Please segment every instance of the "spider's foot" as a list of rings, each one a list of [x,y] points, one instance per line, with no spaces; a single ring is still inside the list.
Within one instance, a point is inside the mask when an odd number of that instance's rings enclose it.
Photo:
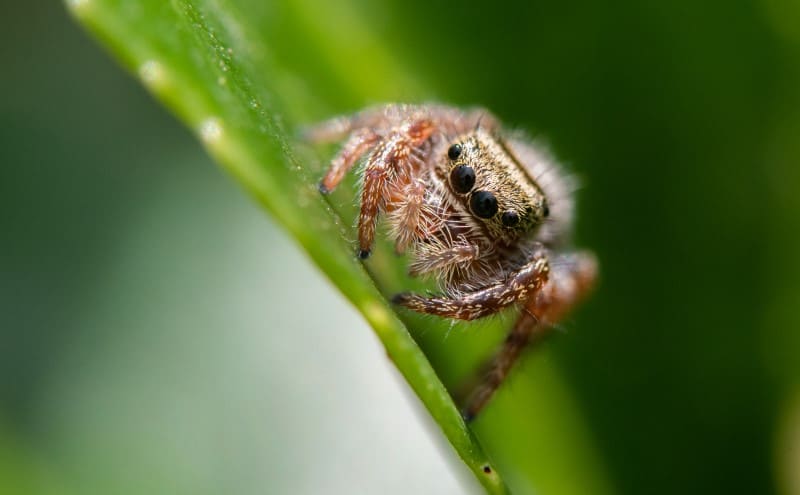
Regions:
[[[393,296],[391,300],[392,304],[407,306],[413,298],[413,294],[407,293],[398,293]]]

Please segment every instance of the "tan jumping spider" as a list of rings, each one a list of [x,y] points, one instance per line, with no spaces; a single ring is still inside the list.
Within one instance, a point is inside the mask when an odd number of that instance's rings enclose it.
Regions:
[[[319,186],[323,194],[332,191],[360,158],[367,155],[362,172],[361,208],[358,223],[359,256],[364,259],[370,255],[379,213],[385,212],[398,253],[410,251],[410,275],[433,275],[442,293],[432,298],[410,293],[396,294],[392,302],[415,311],[454,319],[475,320],[516,304],[523,309],[503,345],[487,366],[479,384],[474,387],[462,410],[465,418],[472,419],[483,407],[508,374],[524,347],[547,333],[588,291],[596,278],[596,262],[592,253],[567,250],[573,213],[573,182],[546,151],[518,134],[504,130],[494,116],[482,109],[463,110],[439,105],[387,105],[368,109],[352,116],[333,119],[311,129],[308,134],[312,142],[332,142],[347,138]]]

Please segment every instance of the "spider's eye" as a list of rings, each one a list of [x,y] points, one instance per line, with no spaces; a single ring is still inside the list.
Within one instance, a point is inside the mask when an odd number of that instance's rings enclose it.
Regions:
[[[491,192],[485,191],[478,191],[473,193],[470,202],[470,208],[475,215],[481,218],[487,219],[492,217],[498,212],[498,206],[496,198]]]
[[[462,148],[460,144],[453,144],[448,150],[447,154],[450,159],[451,160],[455,160],[461,155],[462,149]]]
[[[501,215],[501,220],[504,226],[508,227],[512,227],[516,226],[519,222],[520,218],[516,211],[512,210],[507,210]]]
[[[543,215],[545,218],[549,217],[550,213],[549,205],[546,203],[544,203],[543,208]]]
[[[467,193],[471,190],[475,183],[476,178],[474,170],[470,167],[465,165],[459,165],[452,170],[450,174],[450,181],[453,188],[456,192],[463,194]]]

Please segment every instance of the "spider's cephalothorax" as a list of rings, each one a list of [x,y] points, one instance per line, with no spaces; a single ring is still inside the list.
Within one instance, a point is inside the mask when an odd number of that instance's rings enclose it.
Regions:
[[[469,419],[483,407],[506,376],[522,349],[533,340],[537,340],[587,293],[596,276],[596,263],[591,253],[570,251],[568,246],[573,204],[573,183],[548,153],[522,136],[502,129],[496,119],[485,110],[464,110],[438,105],[386,105],[324,123],[309,131],[310,139],[317,142],[347,139],[320,185],[322,193],[331,192],[362,155],[366,157],[362,174],[361,208],[358,220],[359,255],[363,259],[370,255],[378,213],[385,212],[398,254],[410,250],[410,274],[434,276],[443,294],[431,297],[408,293],[397,294],[394,302],[415,311],[457,319],[471,320],[495,313],[513,304],[523,308],[504,345],[489,364],[484,379],[473,391],[463,411]]]
[[[460,138],[447,149],[448,159],[444,168],[449,191],[465,211],[469,211],[484,227],[489,238],[508,245],[529,234],[549,216],[549,210],[544,193],[538,184],[503,144],[482,128]]]

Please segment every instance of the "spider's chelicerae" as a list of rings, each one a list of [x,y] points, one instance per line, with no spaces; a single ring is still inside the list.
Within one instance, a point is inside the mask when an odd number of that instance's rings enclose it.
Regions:
[[[504,130],[496,118],[481,108],[465,110],[439,105],[385,105],[325,122],[309,130],[309,138],[316,142],[345,141],[319,186],[323,194],[332,191],[362,156],[366,156],[362,172],[361,206],[358,221],[358,254],[363,259],[370,255],[379,214],[384,212],[398,253],[410,252],[410,275],[430,275],[437,280],[442,294],[431,297],[410,293],[397,294],[392,302],[415,311],[453,319],[472,320],[490,315],[510,306],[520,306],[521,312],[500,350],[488,364],[480,382],[474,388],[462,410],[467,420],[476,416],[502,382],[525,346],[547,333],[589,290],[596,276],[596,260],[590,252],[570,250],[569,239],[573,213],[573,182],[547,152],[518,133]]]

